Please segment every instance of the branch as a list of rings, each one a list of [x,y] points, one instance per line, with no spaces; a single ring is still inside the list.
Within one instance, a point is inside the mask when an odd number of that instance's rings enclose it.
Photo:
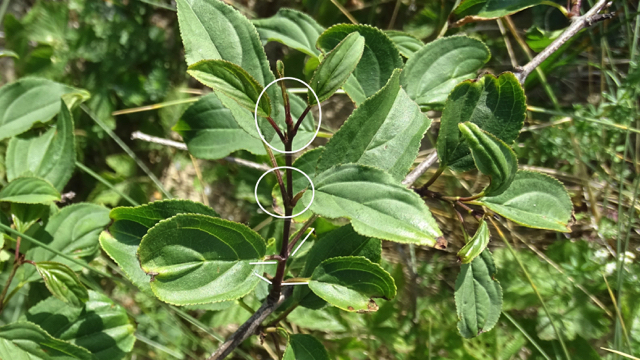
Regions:
[[[614,14],[597,14],[608,5],[608,0],[599,0],[585,15],[573,18],[571,25],[555,40],[546,48],[535,57],[528,63],[514,72],[521,84],[523,85],[528,75],[550,56],[575,35],[584,28],[588,27],[599,21],[611,18]]]
[[[424,160],[412,171],[410,172],[402,182],[403,185],[407,186],[411,185],[427,171],[429,167],[430,167],[436,162],[438,158],[437,153],[434,148],[434,151]]]
[[[162,145],[171,147],[182,150],[188,150],[185,143],[175,141],[157,137],[146,134],[139,131],[136,131],[131,134],[132,141],[137,139]],[[223,158],[226,161],[247,167],[263,171],[267,171],[271,169],[269,166],[238,158],[228,156]]]
[[[269,295],[262,305],[246,322],[237,329],[235,333],[224,342],[207,360],[221,360],[228,356],[230,353],[249,337],[254,334],[263,321],[276,310],[290,295],[293,287],[290,287],[281,294],[277,301],[273,301]]]

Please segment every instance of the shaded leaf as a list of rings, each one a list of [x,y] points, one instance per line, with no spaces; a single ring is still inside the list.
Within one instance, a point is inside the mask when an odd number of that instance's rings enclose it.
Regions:
[[[121,268],[132,282],[147,294],[152,294],[149,282],[149,278],[141,268],[136,253],[141,240],[148,230],[154,226],[160,221],[167,219],[176,215],[190,213],[207,215],[215,217],[219,216],[214,210],[202,204],[187,200],[162,200],[135,207],[120,207],[112,209],[108,216],[114,221],[107,232],[101,232],[99,241],[103,249]]]
[[[50,204],[55,201],[59,201],[61,197],[60,193],[54,188],[52,184],[45,180],[37,177],[27,176],[16,178],[0,190],[0,202],[10,202],[28,204]]]
[[[516,174],[511,186],[502,194],[490,197],[483,197],[475,202],[484,206],[506,218],[518,224],[528,227],[552,230],[562,232],[570,232],[569,224],[572,214],[573,206],[569,195],[563,185],[556,179],[540,173],[520,170]]]
[[[266,250],[266,242],[256,233],[244,225],[204,215],[182,214],[160,222],[150,230],[143,238],[138,249],[138,255],[142,269],[151,276],[151,288],[158,298],[166,302],[178,305],[184,305],[232,300],[242,297],[252,291],[260,280],[252,272],[262,273],[262,265],[251,265],[250,262],[258,261],[264,257]]]
[[[502,305],[502,289],[495,279],[496,269],[490,251],[485,250],[469,264],[463,264],[455,284],[455,301],[459,320],[457,326],[461,335],[466,338],[472,338],[493,328],[500,317]]]
[[[388,174],[379,169],[356,164],[347,164],[334,167],[317,175],[314,180],[315,186],[315,197],[310,209],[316,214],[330,218],[336,218],[345,217],[350,219],[355,230],[362,235],[404,243],[412,243],[422,245],[435,246],[442,235],[424,202],[416,193],[401,185]],[[311,198],[311,193],[305,193],[301,201],[308,205]]]
[[[65,341],[54,338],[39,326],[30,322],[17,322],[0,327],[0,358],[5,359],[53,360],[66,360],[71,359],[94,360],[93,356],[88,350]]]
[[[64,302],[72,305],[78,307],[88,300],[88,294],[87,290],[81,282],[77,275],[67,266],[60,263],[47,261],[35,262],[35,267],[43,279],[46,286],[53,295]]]
[[[289,337],[289,342],[283,355],[283,360],[329,360],[330,358],[327,351],[320,341],[311,335],[301,334],[291,334]]]
[[[71,115],[64,101],[60,100],[60,110],[56,124],[38,137],[34,132],[11,138],[7,148],[6,160],[7,180],[11,181],[18,177],[28,175],[39,177],[49,181],[58,191],[62,191],[72,175],[76,160],[75,148],[74,123]]]
[[[396,288],[393,277],[378,265],[363,257],[338,257],[325,260],[315,268],[308,287],[317,295],[334,306],[347,311],[353,311],[364,312],[377,311],[378,306],[372,298],[383,298],[387,300],[393,299],[396,294]]]
[[[458,125],[463,136],[471,151],[475,164],[480,171],[491,177],[491,184],[482,191],[487,196],[494,196],[503,193],[511,184],[515,176],[518,169],[518,164],[516,156],[512,149],[503,142],[487,132],[482,130],[477,125],[467,122]]]
[[[452,89],[462,81],[475,78],[477,73],[490,58],[490,52],[486,45],[481,41],[464,36],[454,36],[440,39],[431,42],[416,52],[407,62],[401,77],[401,84],[411,99],[426,108],[441,107],[444,103]]]
[[[388,172],[397,180],[401,180],[405,176],[418,154],[422,137],[432,122],[422,113],[416,103],[411,100],[399,85],[400,71],[396,70],[386,86],[358,107],[330,140],[318,163],[317,172],[322,172],[337,164],[355,163],[378,167]]]
[[[454,10],[452,16],[457,19],[459,24],[480,20],[485,20],[494,19],[506,16],[536,5],[544,3],[544,0],[463,0]]]
[[[509,145],[516,139],[524,122],[526,107],[524,92],[515,76],[511,73],[504,73],[497,77],[488,74],[477,80],[466,81],[456,86],[447,99],[444,110],[442,114],[440,130],[437,141],[437,149],[441,166],[448,166],[457,171],[466,171],[474,168],[475,164],[468,146],[460,137],[460,132],[458,124],[468,121],[477,125],[483,130],[492,134]]]
[[[346,37],[322,59],[313,76],[309,83],[311,87],[315,92],[321,103],[333,95],[337,90],[341,88],[354,71],[362,56],[365,44],[365,39],[356,32],[350,34]],[[316,100],[311,91],[308,91],[308,102],[311,106],[316,104]]]
[[[467,264],[474,260],[478,256],[485,250],[489,242],[490,238],[490,232],[486,222],[487,221],[481,220],[480,225],[474,236],[468,241],[466,245],[462,247],[458,253],[458,258],[463,264]]]
[[[424,46],[424,43],[419,39],[407,33],[401,31],[393,30],[386,30],[385,33],[392,41],[399,51],[401,55],[407,58],[411,57],[419,50]]]
[[[253,20],[252,22],[256,28],[263,42],[268,42],[275,41],[283,44],[300,51],[312,57],[316,57],[320,55],[320,51],[315,46],[317,39],[324,30],[315,20],[308,15],[292,9],[285,8],[281,8],[275,15],[269,18]]]

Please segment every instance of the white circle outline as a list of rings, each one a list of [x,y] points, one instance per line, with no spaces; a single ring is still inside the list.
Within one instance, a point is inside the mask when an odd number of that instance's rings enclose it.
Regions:
[[[301,170],[294,167],[286,166],[280,166],[271,169],[262,174],[256,183],[254,192],[254,196],[258,205],[263,211],[271,216],[282,219],[290,219],[298,216],[302,214],[307,211],[313,202],[315,194],[315,190],[314,185],[309,176]],[[312,192],[311,200],[308,206],[300,212],[296,214],[288,216],[281,216],[276,214],[272,214],[272,213],[268,211],[263,207],[258,199],[258,194],[257,194],[259,182],[263,179],[264,175],[265,176],[271,172],[280,169],[288,169],[297,171],[307,178],[311,186]]]
[[[297,78],[291,77],[282,77],[271,82],[264,88],[257,99],[256,104],[254,111],[254,118],[257,131],[262,141],[273,150],[280,153],[287,154],[292,154],[300,151],[304,149],[310,145],[315,139],[320,129],[322,116],[322,112],[320,102],[318,97],[314,90],[305,82]],[[290,151],[282,151],[274,147],[266,141],[264,137],[259,128],[257,116],[258,110],[258,106],[261,98],[268,88],[272,85],[281,80],[291,80],[296,81],[302,84],[308,88],[313,94],[316,100],[318,106],[319,116],[318,125],[313,138],[305,145],[299,149]]]

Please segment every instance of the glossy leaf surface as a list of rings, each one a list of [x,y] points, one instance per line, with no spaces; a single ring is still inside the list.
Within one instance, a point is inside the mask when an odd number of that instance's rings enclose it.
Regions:
[[[478,229],[472,238],[468,241],[466,245],[462,247],[458,253],[458,258],[463,264],[467,264],[474,260],[478,256],[485,250],[489,242],[490,238],[490,232],[486,221],[482,220]]]
[[[35,262],[36,269],[43,279],[46,286],[53,295],[64,302],[77,307],[81,305],[88,300],[88,292],[74,271],[66,265],[60,263],[47,261]]]

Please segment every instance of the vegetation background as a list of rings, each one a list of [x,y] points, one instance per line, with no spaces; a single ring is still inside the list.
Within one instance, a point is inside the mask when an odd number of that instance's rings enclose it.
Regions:
[[[297,308],[289,318],[293,333],[312,333],[322,340],[334,359],[561,359],[561,347],[531,283],[536,286],[575,359],[608,359],[621,358],[601,348],[614,348],[640,357],[640,265],[636,259],[640,250],[638,183],[640,171],[640,75],[638,45],[638,1],[615,1],[610,6],[615,18],[598,23],[577,36],[540,66],[545,76],[533,73],[525,84],[528,108],[526,123],[515,147],[521,166],[552,175],[565,183],[574,201],[575,221],[568,235],[515,227],[508,237],[517,251],[515,259],[498,240],[490,244],[499,271],[498,278],[504,290],[503,316],[494,330],[469,341],[458,336],[453,290],[459,266],[455,253],[465,241],[450,209],[433,203],[432,211],[451,245],[449,252],[385,243],[382,264],[395,278],[400,295],[373,314],[350,314],[331,307],[318,312]],[[184,150],[131,137],[136,132],[181,142],[179,135],[171,130],[184,110],[206,90],[187,75],[174,2],[161,0],[78,0],[48,1],[2,0],[0,7],[0,48],[3,55],[0,59],[0,86],[26,76],[43,77],[90,91],[91,97],[86,104],[96,118],[77,108],[74,114],[78,161],[115,186],[114,190],[78,168],[63,192],[76,195],[67,203],[85,201],[110,207],[127,205],[122,192],[140,204],[163,198],[163,194],[108,133],[113,130],[174,196],[206,203],[227,219],[261,227],[266,236],[278,230],[256,206],[252,190],[262,171],[243,167],[229,161],[196,161]],[[120,283],[84,272],[81,279],[121,304],[137,324],[135,346],[130,359],[200,359],[251,315],[243,306],[192,311],[187,318],[159,301]],[[354,20],[386,29],[399,29],[427,42],[439,36],[455,3],[450,0],[349,0],[255,1],[227,0],[250,19],[270,17],[283,7],[302,10],[325,27]],[[486,68],[495,75],[525,63],[570,24],[568,19],[554,6],[540,5],[507,17],[447,29],[447,35],[464,33],[485,41],[493,55]],[[24,287],[0,318],[0,325],[16,320],[27,309],[48,294],[41,284]],[[270,60],[283,59],[288,75],[304,79],[305,55],[272,42],[266,46]],[[346,96],[336,96],[322,106],[327,129],[336,130],[354,108]],[[447,172],[433,185],[437,188],[479,187],[475,173],[467,173],[460,183]],[[254,338],[242,347],[246,359],[268,359],[275,351]],[[432,152],[439,112],[428,113],[434,123],[425,138],[418,162]],[[8,139],[0,142],[0,185],[6,185],[4,160]],[[91,264],[119,276],[104,253]],[[233,156],[262,164],[268,160],[240,151]],[[270,203],[272,183],[264,185],[260,194],[263,203]],[[259,301],[246,301],[246,307],[256,309]],[[530,279],[521,271],[522,265],[529,271]]]

